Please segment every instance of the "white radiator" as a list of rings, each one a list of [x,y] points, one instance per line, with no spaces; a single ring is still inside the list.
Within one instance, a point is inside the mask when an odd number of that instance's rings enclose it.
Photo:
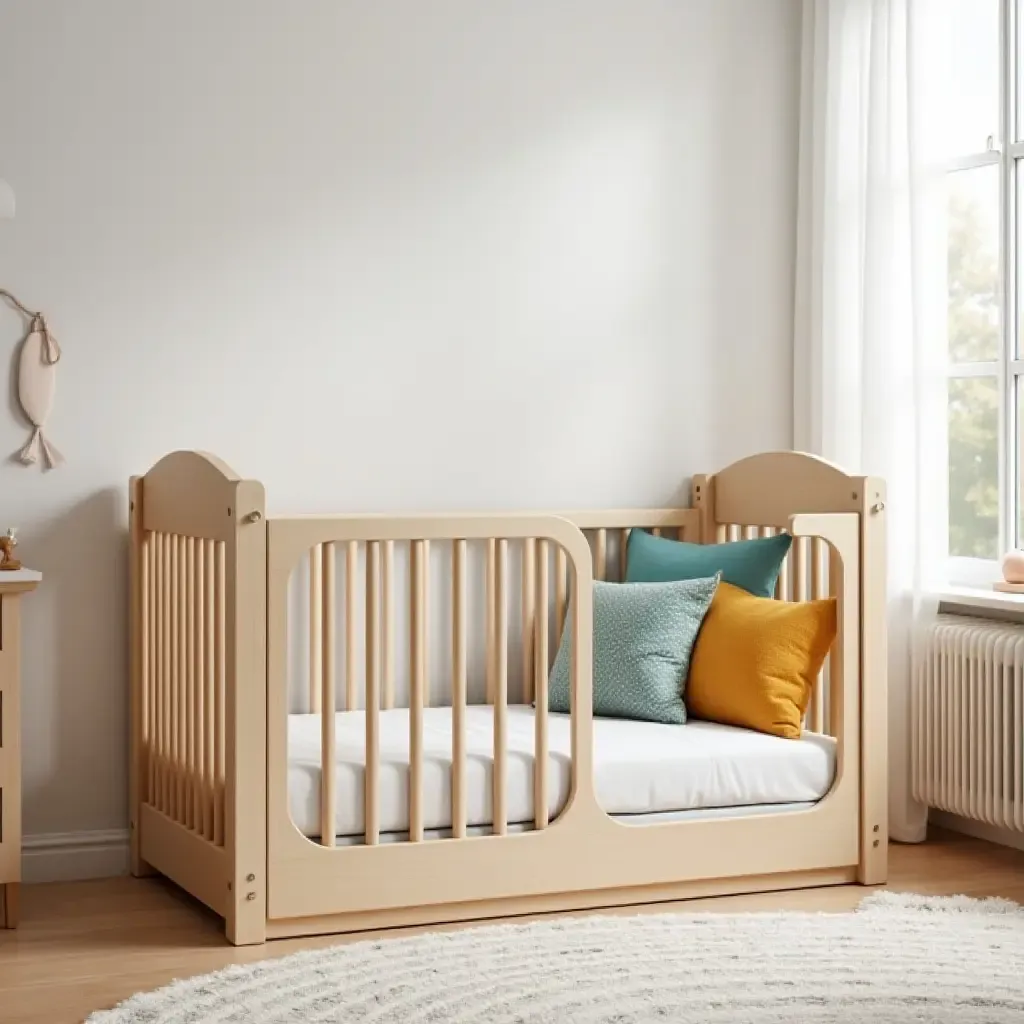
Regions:
[[[914,798],[925,805],[1002,828],[1024,831],[1024,626],[942,614],[924,629],[922,651],[912,693],[912,785]]]

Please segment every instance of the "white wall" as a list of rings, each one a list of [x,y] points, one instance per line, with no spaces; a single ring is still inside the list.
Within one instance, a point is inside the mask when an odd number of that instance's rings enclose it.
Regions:
[[[672,501],[689,475],[791,440],[791,299],[794,247],[799,20],[797,0],[303,0],[4,0],[0,6],[0,172],[18,191],[18,219],[0,223],[0,283],[46,311],[64,348],[51,435],[70,462],[51,474],[0,463],[0,525],[20,525],[23,557],[47,576],[26,607],[24,693],[26,831],[31,834],[121,829],[125,821],[125,481],[174,447],[204,447],[267,484],[271,511],[591,506]],[[16,451],[28,436],[12,398],[0,419],[0,458]],[[0,310],[0,346],[11,354],[22,326],[14,312]]]

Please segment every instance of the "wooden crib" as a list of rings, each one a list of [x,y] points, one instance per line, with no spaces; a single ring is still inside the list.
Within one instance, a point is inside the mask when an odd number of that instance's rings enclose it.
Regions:
[[[694,477],[692,508],[540,514],[266,516],[264,488],[207,454],[180,450],[130,482],[131,829],[133,874],[163,873],[225,919],[228,940],[247,945],[271,938],[841,883],[883,883],[887,866],[884,486],[807,455],[787,452],[753,455],[712,476]],[[836,768],[831,790],[809,810],[630,826],[611,819],[600,807],[593,788],[592,580],[623,578],[626,538],[633,527],[704,544],[787,531],[795,538],[775,596],[786,601],[835,595],[840,629],[808,713],[807,728],[836,738]],[[549,821],[547,677],[563,626],[573,631],[570,791],[566,805]],[[321,716],[320,835],[301,834],[288,810],[288,716],[301,711]],[[335,841],[335,712],[358,709],[365,719],[362,835],[342,846]],[[381,715],[408,707],[408,830],[383,843],[379,817]],[[423,719],[431,705],[451,708],[451,829],[439,839],[423,823]],[[517,832],[509,828],[506,803],[507,717],[511,701],[536,702],[533,770],[534,820]],[[467,830],[466,712],[475,704],[490,704],[493,721],[492,820],[487,835]]]

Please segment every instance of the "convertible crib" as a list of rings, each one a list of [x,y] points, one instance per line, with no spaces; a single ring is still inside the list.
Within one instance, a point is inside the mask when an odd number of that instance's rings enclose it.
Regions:
[[[883,883],[887,864],[883,486],[805,454],[759,454],[692,482],[692,508],[541,514],[266,516],[264,489],[208,454],[180,451],[130,482],[131,741],[130,808],[133,874],[163,873],[225,919],[228,940],[245,945],[271,938],[841,883]],[[705,722],[676,726],[595,718],[592,711],[592,582],[624,578],[627,536],[632,528],[703,544],[788,532],[795,538],[775,591],[777,600],[837,597],[838,633],[813,695],[802,739],[783,739]],[[548,673],[564,629],[573,638],[570,714],[547,711]]]

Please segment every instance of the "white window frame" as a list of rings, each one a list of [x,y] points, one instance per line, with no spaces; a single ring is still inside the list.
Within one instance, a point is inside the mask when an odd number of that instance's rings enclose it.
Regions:
[[[1019,92],[1018,69],[1022,62],[1018,47],[1018,20],[1024,16],[1024,0],[1000,0],[999,138],[988,138],[986,150],[949,160],[946,170],[949,175],[987,166],[999,166],[1000,174],[998,278],[999,282],[1000,352],[996,361],[948,364],[948,379],[985,376],[996,380],[999,394],[998,461],[999,522],[998,529],[999,549],[1001,553],[1024,543],[1020,535],[1021,499],[1021,445],[1018,426],[1018,388],[1024,388],[1024,359],[1017,358],[1017,340],[1020,336],[1018,258],[1019,232],[1017,194],[1018,162],[1024,175],[1024,138],[1018,118]],[[948,573],[950,583],[983,587],[1002,577],[998,560],[949,556]]]

